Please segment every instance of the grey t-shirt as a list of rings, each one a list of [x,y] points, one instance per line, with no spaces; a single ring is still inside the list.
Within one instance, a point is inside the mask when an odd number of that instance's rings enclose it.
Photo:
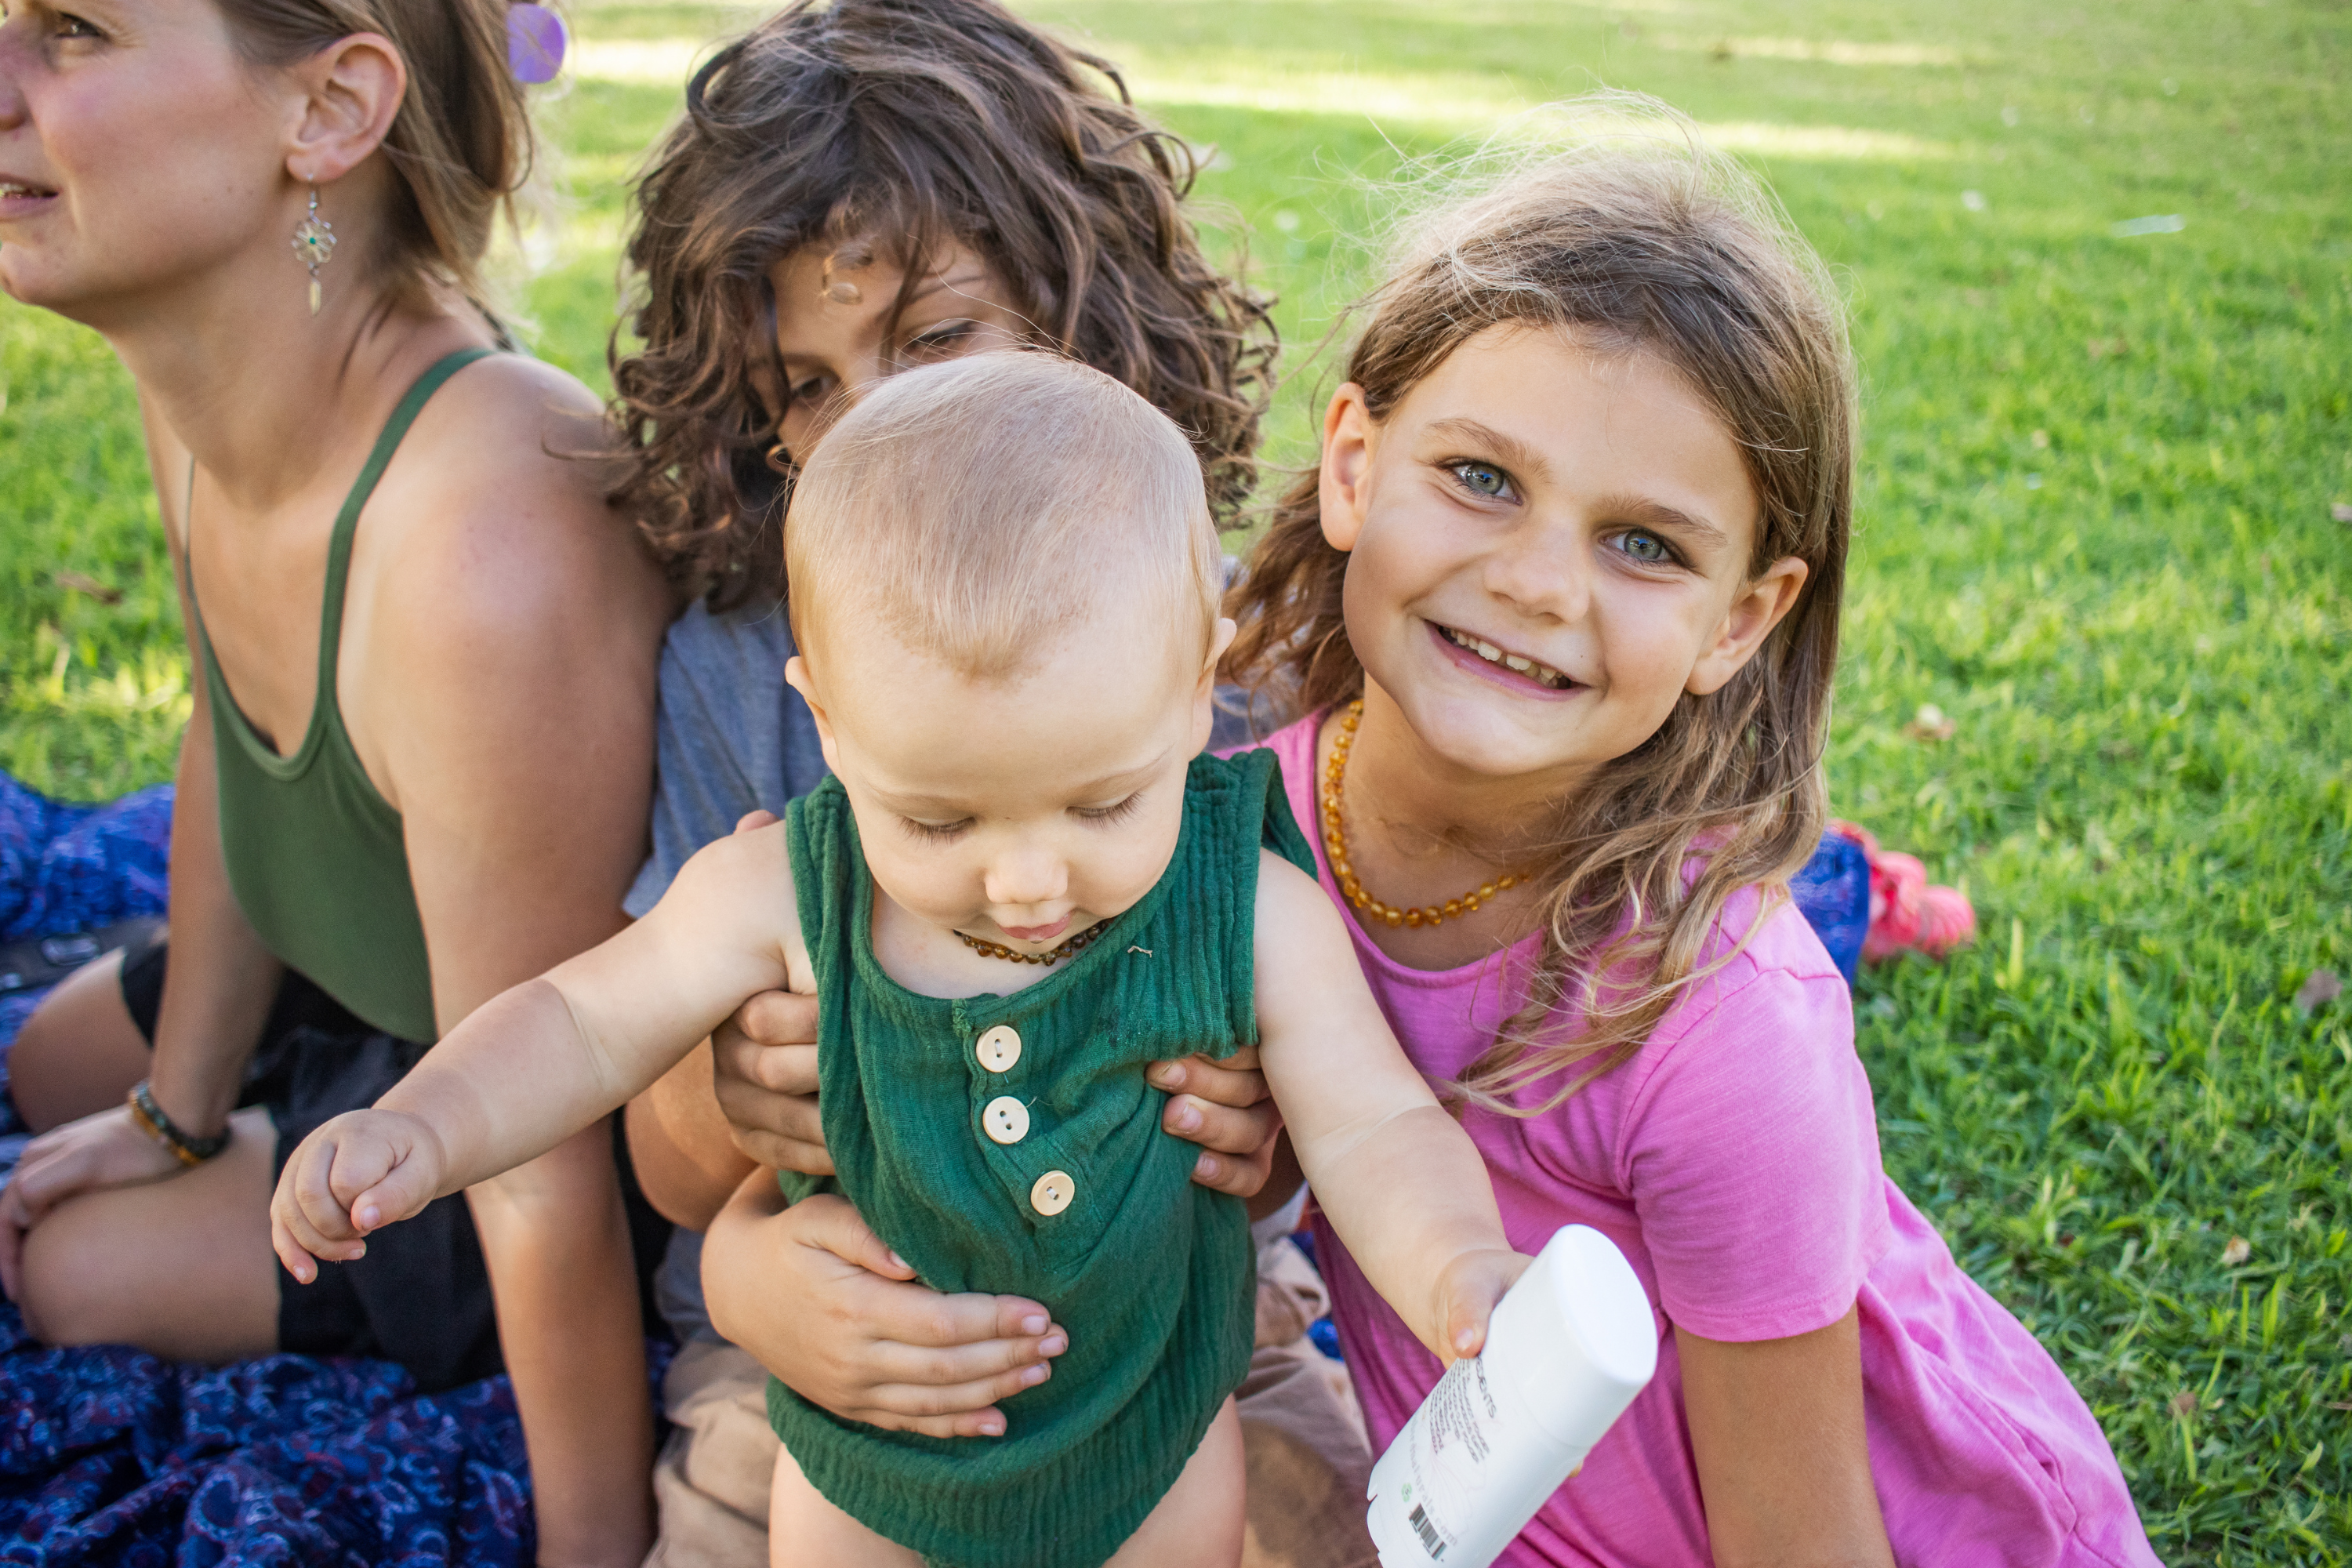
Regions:
[[[625,909],[634,919],[649,911],[689,858],[705,845],[730,834],[744,813],[761,808],[782,815],[788,801],[813,789],[826,772],[813,719],[803,699],[784,683],[783,668],[795,650],[782,604],[758,604],[717,616],[698,601],[673,624],[664,643],[658,674],[657,779],[651,822],[652,853],[625,897]]]

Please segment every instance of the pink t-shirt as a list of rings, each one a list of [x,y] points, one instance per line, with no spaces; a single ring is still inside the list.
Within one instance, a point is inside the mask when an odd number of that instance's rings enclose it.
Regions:
[[[1709,1568],[1711,1557],[1670,1327],[1736,1342],[1796,1335],[1833,1323],[1859,1300],[1870,1464],[1895,1558],[1905,1564],[2151,1564],[2156,1563],[2105,1435],[2054,1362],[2019,1321],[1958,1268],[1943,1241],[1881,1169],[1871,1089],[1853,1048],[1849,989],[1800,912],[1782,904],[1737,956],[1680,1000],[1637,1054],[1548,1113],[1523,1120],[1473,1114],[1465,1123],[1486,1161],[1512,1245],[1531,1254],[1565,1224],[1592,1226],[1621,1247],[1652,1299],[1662,1342],[1655,1379],[1500,1560],[1507,1564]],[[1412,970],[1385,956],[1349,920],[1358,957],[1386,1016],[1419,1069],[1453,1078],[1485,1050],[1515,1002],[1506,969],[1533,960],[1533,938],[1496,960],[1442,973]],[[1319,1215],[1315,1237],[1349,1367],[1380,1451],[1438,1379],[1441,1366],[1372,1289]],[[1314,804],[1316,720],[1304,721],[1270,738],[1327,890],[1345,910],[1323,854]],[[1748,927],[1759,904],[1752,891],[1730,901],[1712,958]]]

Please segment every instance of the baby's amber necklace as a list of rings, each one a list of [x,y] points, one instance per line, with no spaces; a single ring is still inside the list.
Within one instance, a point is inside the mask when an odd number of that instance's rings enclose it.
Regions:
[[[1050,967],[1062,959],[1075,954],[1093,943],[1111,921],[1105,919],[1043,953],[1025,953],[998,943],[979,939],[959,931],[954,933],[971,949],[989,957]]]
[[[1342,788],[1348,755],[1363,710],[1363,701],[1360,698],[1351,703],[1342,718],[1327,768],[1321,807],[1331,868],[1350,905],[1391,927],[1433,926],[1476,910],[1501,892],[1528,879],[1522,873],[1507,873],[1441,905],[1399,910],[1374,900],[1359,881],[1348,853],[1341,811]]]

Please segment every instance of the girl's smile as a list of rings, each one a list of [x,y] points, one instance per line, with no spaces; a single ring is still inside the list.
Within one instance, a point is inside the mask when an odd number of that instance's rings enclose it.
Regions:
[[[1439,638],[1464,667],[1514,689],[1531,686],[1546,696],[1564,696],[1586,689],[1559,670],[1461,629],[1432,623],[1428,623],[1432,635]],[[1476,662],[1465,662],[1464,655]]]

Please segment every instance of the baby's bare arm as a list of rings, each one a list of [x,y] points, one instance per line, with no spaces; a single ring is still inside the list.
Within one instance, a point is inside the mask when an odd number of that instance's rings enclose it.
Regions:
[[[1342,919],[1315,880],[1269,853],[1260,868],[1255,944],[1256,1006],[1264,1068],[1316,1199],[1370,1281],[1422,1340],[1445,1361],[1478,1349],[1492,1302],[1526,1265],[1507,1241],[1483,1159],[1399,1047],[1360,970]]]
[[[379,1109],[417,1118],[431,1128],[446,1159],[437,1184],[442,1193],[457,1191],[535,1157],[614,1110],[650,1084],[754,993],[787,986],[806,990],[783,828],[780,826],[717,841],[690,859],[662,900],[644,919],[541,977],[503,993],[468,1016],[377,1103]]]

